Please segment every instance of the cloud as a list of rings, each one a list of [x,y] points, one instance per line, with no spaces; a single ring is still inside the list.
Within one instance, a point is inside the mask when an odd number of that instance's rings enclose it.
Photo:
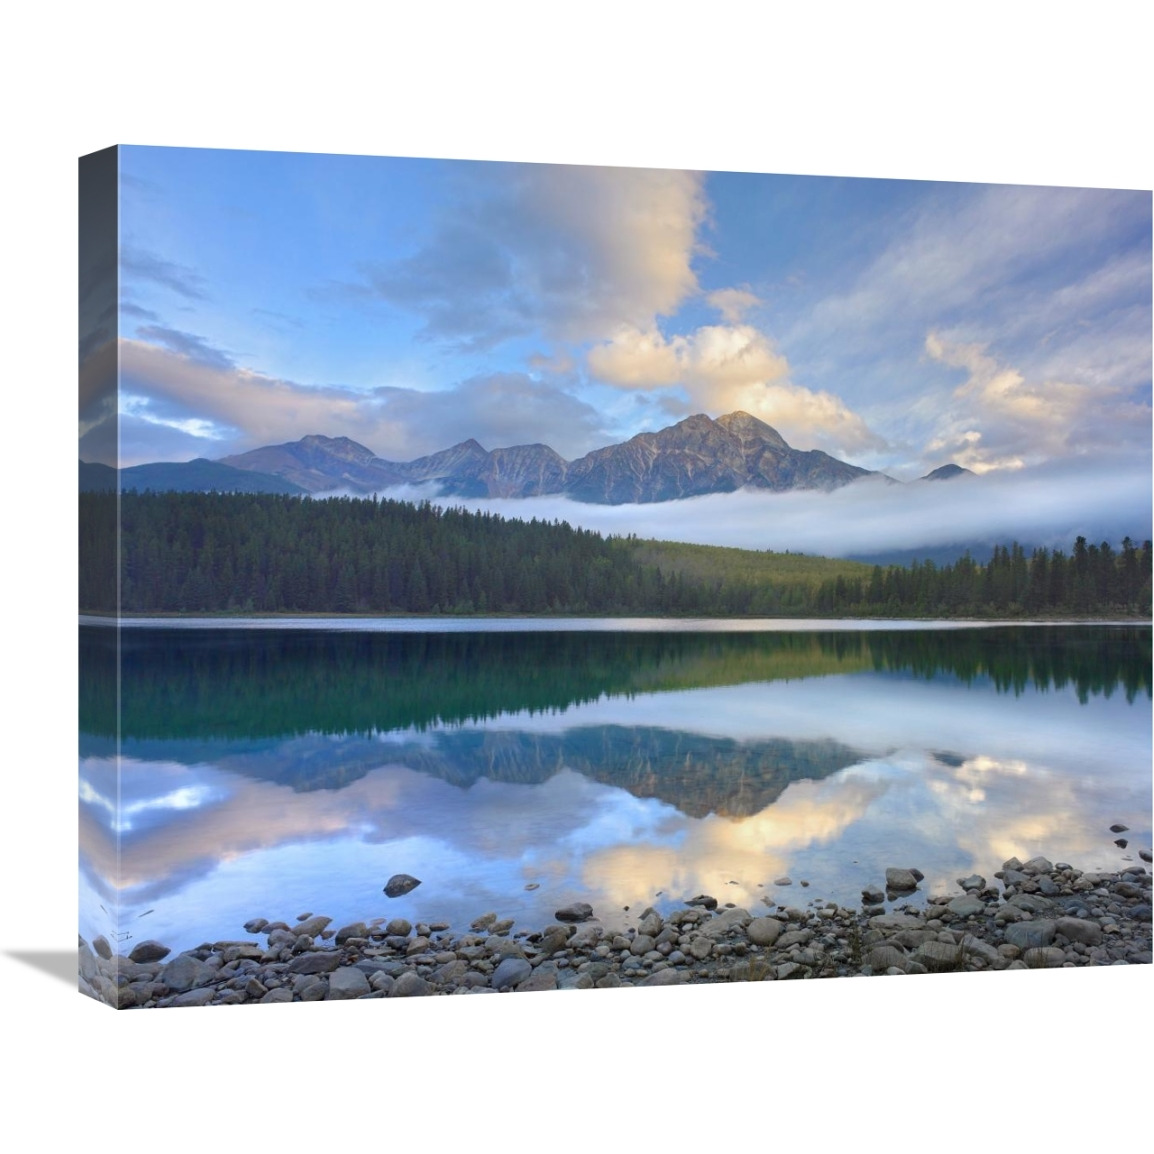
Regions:
[[[751,490],[643,505],[589,505],[563,498],[457,500],[449,502],[517,518],[558,519],[603,533],[745,548],[800,552],[838,557],[1011,540],[1069,549],[1076,536],[1119,542],[1125,534],[1139,540],[1151,537],[1151,496],[1149,452],[1055,463],[982,477],[896,485],[871,477],[829,493],[810,491],[779,493]]]
[[[122,245],[119,260],[121,274],[152,282],[168,289],[189,300],[208,300],[204,287],[204,279],[191,268],[164,259],[153,253],[132,245]]]
[[[151,310],[142,307],[130,301],[121,301],[119,305],[119,310],[122,315],[151,322],[159,322],[160,318],[156,313]]]
[[[193,337],[187,353],[131,339],[121,341],[121,391],[132,400],[128,416],[194,436],[187,449],[188,456],[222,456],[264,445],[295,440],[310,432],[349,437],[388,459],[408,460],[475,436],[488,448],[545,441],[565,456],[579,456],[606,439],[597,409],[556,386],[515,372],[476,376],[447,389],[424,391],[385,387],[365,392],[334,386],[306,386],[190,355],[199,346]],[[140,425],[122,445],[122,465],[157,460]]]
[[[227,369],[234,367],[235,363],[226,353],[207,344],[203,337],[181,331],[156,325],[137,327],[137,335],[144,340],[159,344],[195,362],[216,368]]]
[[[654,389],[677,385],[683,387],[692,405],[714,415],[744,409],[774,426],[789,440],[801,448],[823,447],[835,452],[853,453],[884,448],[886,442],[832,393],[812,391],[789,381],[790,365],[764,334],[750,324],[702,326],[689,334],[667,338],[657,329],[621,328],[610,341],[593,347],[588,354],[589,369],[599,380],[623,389]]]
[[[417,253],[399,261],[368,267],[362,291],[425,317],[424,336],[478,349],[490,348],[510,338],[543,330],[548,337],[578,342],[600,337],[622,324],[646,325],[656,316],[672,314],[698,287],[692,264],[697,230],[707,212],[700,175],[683,171],[539,165],[504,165],[473,176]]]
[[[724,321],[729,324],[740,324],[749,310],[761,303],[760,299],[748,290],[736,288],[727,288],[711,292],[707,296],[708,303],[720,312]]]
[[[926,447],[930,457],[952,459],[977,472],[1014,468],[1047,459],[1126,445],[1149,445],[1150,406],[1126,399],[1119,388],[1057,379],[1030,381],[1018,369],[1001,362],[980,345],[952,342],[930,331],[924,345],[929,358],[954,368],[965,369],[967,379],[954,390],[952,402],[940,418],[940,432]]]

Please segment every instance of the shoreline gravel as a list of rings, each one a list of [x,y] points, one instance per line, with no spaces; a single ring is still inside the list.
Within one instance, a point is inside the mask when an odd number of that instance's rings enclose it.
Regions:
[[[292,923],[255,917],[243,926],[247,937],[204,944],[174,956],[164,943],[139,941],[128,956],[117,956],[105,938],[79,942],[79,991],[121,1009],[622,987],[1151,963],[1151,874],[1139,863],[1115,872],[1087,872],[1037,856],[1025,863],[1011,857],[990,881],[975,874],[958,880],[956,891],[931,894],[924,908],[905,902],[922,880],[918,870],[887,869],[885,886],[867,886],[859,909],[816,900],[804,907],[776,905],[761,915],[699,894],[665,917],[650,908],[626,933],[603,927],[591,907],[581,902],[556,910],[557,921],[537,931],[515,930],[513,921],[489,911],[461,930],[442,922],[412,924],[402,917],[335,926],[327,916],[302,913]]]

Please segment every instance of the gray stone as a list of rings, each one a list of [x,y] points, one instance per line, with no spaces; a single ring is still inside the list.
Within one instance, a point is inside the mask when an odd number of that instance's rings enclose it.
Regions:
[[[965,957],[964,948],[956,943],[933,940],[921,943],[914,956],[914,960],[923,965],[931,972],[943,972],[959,970],[963,968]]]
[[[337,930],[335,938],[337,946],[342,945],[350,938],[359,938],[363,939],[368,937],[368,928],[364,922],[354,922]]]
[[[986,879],[980,875],[974,873],[965,878],[961,878],[957,879],[957,883],[964,891],[979,890],[986,889]]]
[[[385,885],[384,892],[387,897],[394,898],[407,894],[421,884],[420,880],[407,874],[401,873],[392,876]]]
[[[776,886],[781,886],[783,887],[792,885],[792,879],[788,876],[781,876],[783,877],[776,878],[773,883]]]
[[[308,1002],[325,1000],[328,996],[329,985],[327,980],[320,976],[312,976],[299,992],[299,997],[302,1002]]]
[[[1021,867],[1023,872],[1034,875],[1053,872],[1054,867],[1052,862],[1042,856],[1038,856],[1029,860]]]
[[[892,944],[878,945],[870,950],[863,962],[876,973],[885,972],[896,967],[904,973],[909,960],[904,952]]]
[[[1046,919],[1018,922],[1007,927],[1004,935],[1007,943],[1014,945],[1023,951],[1037,947],[1047,947],[1052,943],[1056,930],[1056,922]]]
[[[904,892],[915,890],[918,884],[918,880],[910,869],[890,867],[885,870],[885,879],[887,891]]]
[[[682,984],[682,976],[680,972],[671,968],[666,968],[655,972],[641,982],[642,986],[662,986]]]
[[[718,905],[718,900],[710,895],[701,894],[687,900],[686,905],[693,907],[698,907],[710,910],[715,910]]]
[[[498,915],[492,911],[484,914],[473,921],[470,928],[474,931],[479,932],[487,931],[497,920]]]
[[[739,907],[734,907],[726,909],[712,918],[708,923],[701,927],[701,932],[711,938],[715,939],[724,935],[735,929],[744,929],[753,920],[748,911]]]
[[[354,966],[342,966],[331,973],[328,980],[327,1000],[345,1000],[357,998],[370,993],[370,986],[366,975],[360,970]]]
[[[251,919],[245,923],[243,927],[246,933],[261,933],[269,924],[268,919],[259,917]]]
[[[493,989],[500,990],[515,987],[528,978],[532,972],[532,968],[529,962],[522,958],[514,957],[506,957],[496,968],[493,972],[489,983]]]
[[[106,960],[111,960],[112,956],[112,951],[109,941],[102,935],[98,935],[93,939],[92,948],[98,956]]]
[[[921,929],[922,925],[921,919],[913,915],[892,913],[888,914],[875,915],[869,919],[869,927],[885,933]]]
[[[216,992],[210,988],[199,988],[189,990],[176,996],[169,1004],[174,1007],[203,1006],[211,1003]]]
[[[959,917],[965,918],[985,914],[985,903],[976,897],[968,895],[952,899],[948,904],[946,908]]]
[[[1064,951],[1056,947],[1036,946],[1025,950],[1021,958],[1027,968],[1057,968],[1062,966],[1066,959]]]
[[[782,932],[783,924],[780,920],[770,917],[760,917],[752,920],[746,927],[746,933],[751,943],[758,946],[769,947],[775,943]]]
[[[608,988],[618,988],[622,986],[622,981],[616,972],[611,971],[601,978],[596,980],[595,984],[597,988],[605,989]]]
[[[1100,925],[1094,921],[1071,917],[1065,917],[1057,920],[1055,924],[1055,930],[1057,934],[1065,936],[1070,942],[1079,942],[1086,945],[1095,946],[1101,944],[1103,937]]]
[[[129,959],[134,962],[145,963],[160,961],[170,954],[171,949],[163,944],[153,940],[146,940],[138,943],[129,954]],[[101,956],[107,957],[111,955],[102,954]]]
[[[267,1004],[289,1002],[293,1000],[291,990],[286,987],[281,987],[268,991],[260,1000],[260,1004]]]
[[[863,902],[866,905],[881,905],[885,899],[885,894],[883,890],[875,886],[868,886],[861,891]]]
[[[79,947],[79,975],[87,982],[92,983],[96,978],[99,972],[96,958],[91,949],[86,942],[82,942]]]
[[[650,908],[642,916],[637,926],[639,934],[655,938],[664,930],[664,922],[661,916],[654,910]]]
[[[295,974],[317,974],[330,973],[339,967],[342,961],[342,954],[338,951],[326,949],[298,955],[289,963],[288,972]]]
[[[516,992],[534,992],[557,989],[557,976],[556,971],[540,968],[533,972],[530,976],[516,985]]]
[[[396,978],[391,988],[388,992],[389,997],[425,996],[433,993],[433,988],[427,981],[414,971],[407,970]]]
[[[1051,908],[1051,904],[1047,899],[1036,894],[1028,894],[1024,893],[1015,895],[1009,899],[1007,904],[1014,906],[1033,914],[1048,912]]]
[[[577,923],[586,921],[593,917],[593,909],[588,903],[576,902],[555,911],[554,916],[558,922]]]
[[[178,993],[206,985],[217,978],[217,971],[189,954],[183,952],[164,966],[160,980],[171,990]]]
[[[709,957],[713,949],[713,944],[710,938],[703,934],[699,934],[692,939],[689,946],[689,953],[697,960],[702,961]]]
[[[633,940],[629,948],[631,954],[639,957],[644,955],[654,949],[655,943],[653,938],[643,934],[639,934]]]
[[[411,923],[407,920],[403,918],[394,918],[388,922],[385,928],[385,936],[407,937],[410,933],[412,929]]]
[[[290,930],[291,942],[295,942],[300,935],[306,935],[314,938],[321,934],[331,922],[331,918],[323,916],[311,916]],[[271,945],[273,936],[269,934],[269,940]]]
[[[1120,823],[1114,823],[1109,828],[1111,833],[1119,833],[1128,832],[1129,827]]]

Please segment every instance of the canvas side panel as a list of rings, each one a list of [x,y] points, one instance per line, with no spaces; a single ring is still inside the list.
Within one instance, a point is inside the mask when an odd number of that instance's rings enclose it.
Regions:
[[[79,987],[82,992],[114,1006],[118,1004],[118,961],[119,693],[119,645],[117,575],[118,515],[118,364],[117,335],[118,251],[118,150],[114,147],[82,157],[79,162],[78,393],[79,439],[79,760]]]

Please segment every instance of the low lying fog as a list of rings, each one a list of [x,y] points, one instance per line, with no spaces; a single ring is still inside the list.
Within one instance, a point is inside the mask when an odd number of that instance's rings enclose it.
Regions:
[[[439,498],[431,486],[409,486],[382,492],[382,496],[487,510],[509,518],[559,520],[603,533],[677,540],[695,543],[842,556],[1010,540],[1068,549],[1079,534],[1096,543],[1107,540],[1115,545],[1127,534],[1139,542],[1151,536],[1151,474],[1148,460],[1125,462],[1104,461],[1052,464],[1018,472],[959,478],[950,481],[891,484],[871,477],[829,493],[802,491],[779,493],[751,490],[658,503],[610,506],[582,503],[562,497],[519,499]]]

